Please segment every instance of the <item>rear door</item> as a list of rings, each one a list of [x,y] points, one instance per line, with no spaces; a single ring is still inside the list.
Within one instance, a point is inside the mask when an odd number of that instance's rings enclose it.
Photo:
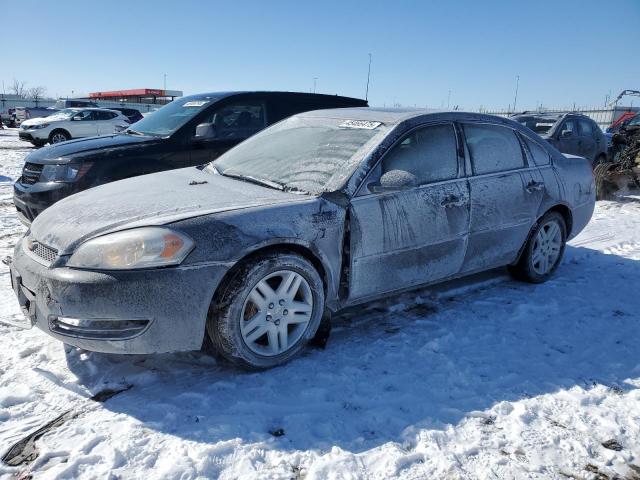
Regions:
[[[357,196],[352,199],[350,208],[351,228],[349,297],[352,301],[443,279],[455,275],[461,268],[465,253],[469,222],[469,190],[463,171],[463,163],[454,126],[449,122],[417,128],[405,135],[383,158]],[[399,173],[414,175],[416,186],[388,191],[370,191],[367,185],[376,185],[384,174],[393,175]]]
[[[116,113],[104,111],[95,111],[97,122],[98,135],[104,135],[111,134],[115,132],[116,117],[118,116]]]
[[[544,183],[540,174],[531,172],[526,162],[522,146],[515,132],[509,127],[487,123],[464,123],[463,128],[472,171],[469,181],[471,198],[469,243],[462,270],[467,273],[484,270],[508,264],[514,261],[534,222],[543,196]]]

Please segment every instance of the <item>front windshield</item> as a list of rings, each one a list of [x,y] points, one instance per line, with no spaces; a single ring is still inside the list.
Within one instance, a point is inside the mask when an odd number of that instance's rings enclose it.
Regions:
[[[78,113],[78,110],[70,109],[64,109],[57,111],[45,118],[52,119],[66,119],[71,118],[74,114]]]
[[[137,133],[154,136],[167,136],[172,134],[204,109],[205,109],[218,99],[211,97],[188,98],[178,99],[166,105],[135,123],[134,127],[127,130]]]
[[[321,193],[335,174],[345,172],[350,166],[350,160],[377,134],[382,130],[380,122],[358,122],[335,119],[293,116],[255,135],[224,154],[207,167],[209,171],[231,176],[256,180],[268,184],[275,184],[288,191],[300,191],[315,194]]]
[[[529,128],[538,134],[545,134],[549,132],[551,128],[555,125],[556,121],[554,118],[542,117],[520,117],[516,118],[517,122]]]
[[[627,126],[640,126],[640,114],[635,116],[628,122]]]

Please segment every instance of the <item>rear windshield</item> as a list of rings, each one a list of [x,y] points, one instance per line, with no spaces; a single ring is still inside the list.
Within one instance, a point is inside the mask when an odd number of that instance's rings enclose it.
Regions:
[[[251,178],[277,184],[288,190],[300,191],[315,194],[323,192],[334,175],[341,173],[347,175],[354,165],[350,161],[371,140],[377,135],[383,134],[380,122],[351,122],[341,119],[313,118],[294,116],[260,132],[219,157],[210,169],[225,175]],[[365,123],[367,128],[361,126]]]
[[[131,128],[136,132],[153,136],[167,136],[172,134],[203,110],[208,107],[218,99],[213,97],[191,98],[187,97],[182,99],[175,100],[135,123],[135,128]]]
[[[551,128],[557,123],[557,119],[546,117],[518,117],[514,119],[519,123],[529,128],[535,132],[539,134],[543,134],[548,133]]]

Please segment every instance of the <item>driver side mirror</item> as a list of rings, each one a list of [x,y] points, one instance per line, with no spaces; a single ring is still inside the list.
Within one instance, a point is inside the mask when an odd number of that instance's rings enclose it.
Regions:
[[[79,116],[75,116],[70,120],[75,121],[81,121],[82,119],[83,118]]]
[[[216,131],[214,123],[202,123],[198,125],[197,124],[194,139],[197,140],[210,140],[216,138]]]
[[[367,185],[368,189],[373,193],[379,193],[391,191],[405,190],[417,186],[418,182],[416,176],[409,172],[402,170],[390,170],[382,175],[379,182],[372,182]]]
[[[572,136],[573,134],[574,133],[570,130],[563,130],[561,133],[561,137],[563,138],[567,138]]]

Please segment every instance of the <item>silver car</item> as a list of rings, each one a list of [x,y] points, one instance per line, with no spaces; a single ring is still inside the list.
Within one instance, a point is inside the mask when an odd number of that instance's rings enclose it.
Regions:
[[[206,342],[225,358],[250,368],[269,368],[293,358],[329,321],[331,312],[409,289],[505,265],[520,280],[543,283],[559,267],[566,241],[583,230],[594,210],[594,182],[588,160],[562,154],[526,127],[507,119],[472,113],[341,109],[310,112],[290,117],[243,142],[204,168],[190,168],[143,176],[101,186],[64,199],[43,212],[16,246],[10,277],[26,317],[24,327],[35,326],[66,343],[98,352],[147,353],[199,349]]]

